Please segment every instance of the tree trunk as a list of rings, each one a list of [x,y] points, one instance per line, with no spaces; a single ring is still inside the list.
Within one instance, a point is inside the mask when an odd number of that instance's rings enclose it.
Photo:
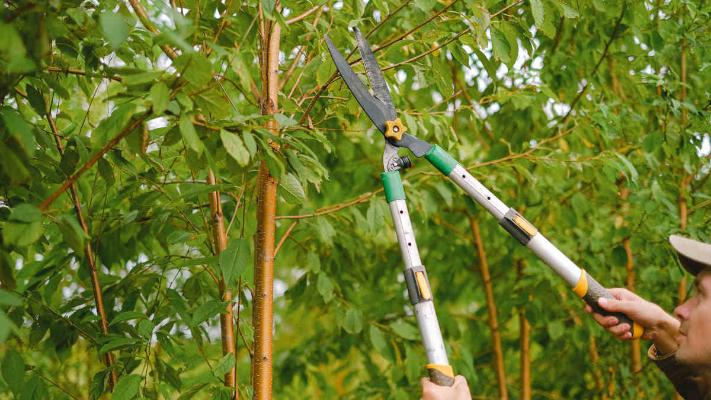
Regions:
[[[271,400],[272,388],[272,369],[273,293],[276,209],[277,181],[270,173],[265,162],[261,161],[259,170],[258,185],[257,230],[255,248],[255,268],[254,272],[255,286],[253,310],[254,343],[254,352],[252,376],[255,400]],[[261,40],[260,59],[260,67],[262,82],[262,89],[260,101],[261,114],[272,115],[278,111],[278,57],[280,38],[280,25],[264,18],[260,7],[260,36]],[[280,134],[276,120],[270,119],[267,123],[267,128],[275,135]],[[280,10],[278,2],[275,9]]]
[[[494,362],[498,383],[499,399],[508,399],[502,347],[500,334],[498,325],[496,307],[486,254],[481,238],[479,224],[476,219],[470,217],[470,223],[478,253],[479,257],[479,261],[480,271],[484,285],[485,291],[488,314],[488,322],[491,333],[494,352]]]
[[[224,375],[224,385],[234,389],[233,400],[239,397],[237,388],[236,367],[236,358],[234,334],[232,292],[228,282],[224,282],[224,278],[221,274],[219,285],[220,294],[223,301],[227,303],[225,310],[220,315],[221,336],[223,356],[232,353],[235,357],[235,365]],[[211,224],[215,255],[219,256],[222,251],[227,247],[227,238],[221,204],[219,191],[210,192],[209,198],[209,202],[211,214]],[[213,171],[209,169],[208,176],[208,183],[213,186],[217,183]]]
[[[634,293],[635,287],[635,281],[634,260],[631,247],[631,242],[630,237],[623,238],[623,246],[626,256],[626,288]],[[619,220],[615,222],[617,228],[627,225],[625,219],[629,210],[629,205],[628,200],[630,192],[629,188],[623,187],[624,183],[622,181],[619,183],[620,189],[619,191],[621,200]],[[634,339],[629,342],[631,346],[630,350],[631,372],[636,373],[641,372],[641,347],[639,339]]]
[[[525,307],[523,306],[518,310],[520,337],[520,400],[531,400],[531,396],[530,351],[530,324],[526,318]],[[516,260],[517,280],[521,280],[523,277],[523,272],[525,265],[523,260]]]

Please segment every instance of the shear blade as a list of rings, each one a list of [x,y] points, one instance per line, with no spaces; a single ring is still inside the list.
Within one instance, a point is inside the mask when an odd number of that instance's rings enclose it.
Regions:
[[[337,49],[328,36],[325,36],[325,38],[329,51],[338,71],[351,92],[354,96],[361,107],[379,130],[384,133],[386,130],[385,122],[395,118],[388,118],[387,111],[387,107],[384,102],[374,97],[368,90],[354,72],[347,61]]]
[[[393,105],[389,90],[369,44],[358,28],[353,28],[355,33],[356,38],[359,49],[364,65],[366,73],[375,97],[383,103],[385,110],[386,117],[390,120],[395,120],[397,116],[396,110]]]

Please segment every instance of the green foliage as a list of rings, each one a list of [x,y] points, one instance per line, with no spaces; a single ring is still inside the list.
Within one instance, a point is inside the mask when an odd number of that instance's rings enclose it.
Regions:
[[[380,182],[382,139],[337,76],[323,40],[325,33],[346,52],[355,46],[349,27],[359,26],[376,48],[395,102],[410,132],[447,150],[507,204],[523,212],[556,245],[606,286],[622,286],[626,280],[624,238],[630,238],[638,292],[670,310],[677,302],[676,285],[682,275],[665,238],[680,231],[680,195],[687,200],[686,235],[709,241],[709,91],[709,4],[696,1],[638,2],[460,1],[451,5],[425,0],[408,3],[386,0],[281,4],[268,0],[237,2],[141,2],[156,33],[150,32],[128,2],[37,1],[5,3],[0,11],[0,398],[99,398],[110,389],[102,355],[111,352],[119,379],[112,398],[230,398],[221,379],[235,364],[242,398],[249,397],[252,302],[254,246],[258,167],[263,161],[279,182],[277,214],[300,219],[277,218],[277,241],[286,235],[275,261],[274,398],[417,399],[426,359],[401,277],[402,264]],[[593,323],[562,281],[424,161],[419,159],[402,177],[420,252],[432,284],[439,319],[454,370],[466,376],[475,395],[492,398],[497,392],[484,294],[467,217],[478,217],[489,261],[503,344],[508,388],[514,398],[519,385],[519,311],[531,324],[530,350],[535,398],[668,398],[673,390],[653,367],[631,374],[628,346],[613,339]],[[281,26],[277,134],[265,128],[269,118],[261,115],[260,25],[267,20]],[[223,276],[239,308],[237,357],[222,354],[218,315],[227,305],[219,295],[218,278]],[[43,211],[38,205],[103,149],[107,152],[77,180],[76,193],[89,230],[82,231],[68,190]],[[218,189],[228,232],[228,249],[216,256],[207,195]],[[100,332],[85,247],[93,249],[108,316],[109,336]],[[144,114],[146,120],[110,149],[111,140]],[[174,48],[179,57],[171,61],[160,46]],[[680,62],[683,47],[687,63],[684,83]],[[218,185],[207,184],[208,168],[217,176]],[[600,358],[592,363],[593,340]],[[514,266],[526,265],[520,277]]]

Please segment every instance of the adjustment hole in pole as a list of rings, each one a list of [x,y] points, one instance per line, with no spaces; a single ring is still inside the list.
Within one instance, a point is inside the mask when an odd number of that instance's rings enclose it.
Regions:
[[[487,196],[487,200],[491,200],[491,197],[489,196]]]
[[[404,214],[404,211],[400,210],[399,212],[400,214]]]
[[[411,242],[408,242],[408,246],[411,246]]]
[[[462,175],[462,178],[466,178],[466,175]]]

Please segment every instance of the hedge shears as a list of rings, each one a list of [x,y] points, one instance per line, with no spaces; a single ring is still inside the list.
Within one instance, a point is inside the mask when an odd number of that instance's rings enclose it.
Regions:
[[[454,381],[453,369],[449,364],[433,302],[433,297],[425,267],[420,258],[405,199],[405,193],[399,172],[411,166],[410,158],[398,154],[398,148],[406,148],[417,158],[424,157],[438,170],[461,188],[475,201],[485,208],[509,234],[531,250],[569,285],[573,291],[597,312],[603,315],[614,315],[620,322],[629,324],[634,338],[640,337],[644,329],[623,314],[607,312],[598,306],[598,298],[612,298],[611,294],[584,270],[580,268],[540,233],[538,229],[513,208],[507,206],[475,178],[447,152],[437,145],[428,143],[407,133],[407,128],[398,117],[386,83],[368,42],[358,29],[354,28],[356,40],[368,80],[372,89],[372,95],[352,69],[349,63],[337,49],[329,38],[325,38],[330,54],[341,77],[363,110],[384,137],[385,141],[381,179],[394,224],[397,238],[405,266],[404,273],[409,299],[415,309],[415,313],[428,361],[426,366],[431,380],[439,385],[451,386]]]

